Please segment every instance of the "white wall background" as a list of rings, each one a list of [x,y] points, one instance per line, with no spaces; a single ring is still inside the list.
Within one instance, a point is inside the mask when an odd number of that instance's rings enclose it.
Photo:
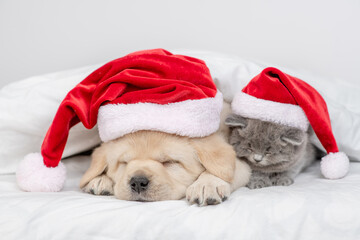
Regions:
[[[209,50],[228,53],[251,59],[256,59],[297,69],[303,69],[326,76],[352,80],[356,84],[360,84],[358,73],[360,66],[360,0],[304,0],[300,1],[278,0],[225,1],[193,0],[172,1],[168,0],[129,0],[125,1],[105,0],[0,0],[0,87],[10,82],[34,75],[108,61],[131,51],[160,47],[169,49],[182,48]]]

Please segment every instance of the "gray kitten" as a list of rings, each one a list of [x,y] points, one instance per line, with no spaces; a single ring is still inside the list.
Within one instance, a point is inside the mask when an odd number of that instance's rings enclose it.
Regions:
[[[270,186],[284,186],[291,185],[294,181],[293,179],[306,167],[310,165],[316,158],[317,152],[315,148],[309,141],[309,131],[305,132],[299,129],[278,124],[254,119],[244,118],[234,114],[230,114],[224,122],[231,128],[230,143],[234,148],[239,158],[243,159],[249,164],[253,171],[252,175],[247,186],[252,189]]]

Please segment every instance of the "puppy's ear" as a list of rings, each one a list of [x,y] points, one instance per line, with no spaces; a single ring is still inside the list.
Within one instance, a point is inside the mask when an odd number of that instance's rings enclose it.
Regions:
[[[92,159],[91,164],[89,168],[85,173],[82,178],[80,182],[80,188],[82,188],[86,186],[90,181],[96,177],[101,175],[105,170],[107,168],[106,153],[106,148],[100,147],[99,147],[93,152],[92,157]]]
[[[208,172],[228,182],[232,181],[234,174],[235,165],[236,159],[236,154],[231,145],[228,144],[223,137],[216,133],[215,134],[202,138],[191,139],[194,147],[195,147],[198,156],[201,163],[205,168]]]
[[[305,133],[299,129],[295,129],[294,128],[287,130],[285,134],[282,136],[280,138],[282,142],[283,147],[284,146],[288,144],[293,144],[291,145],[297,146],[301,145],[304,141],[305,135]]]
[[[236,127],[245,128],[247,125],[247,120],[239,115],[231,114],[226,118],[225,122],[225,126],[226,125],[230,127]]]

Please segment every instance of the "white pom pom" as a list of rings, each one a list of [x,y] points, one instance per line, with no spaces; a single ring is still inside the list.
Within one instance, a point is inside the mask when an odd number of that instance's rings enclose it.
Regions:
[[[63,187],[65,182],[66,176],[66,169],[63,163],[60,162],[58,166],[54,168],[48,167],[44,164],[42,155],[39,153],[32,153],[25,156],[24,160],[20,162],[16,174],[17,182],[20,188],[25,191],[34,192],[56,192],[60,191]]]
[[[349,160],[345,153],[341,152],[336,152],[338,153],[331,153],[321,159],[321,171],[325,178],[330,179],[338,179],[343,177],[348,173],[349,169]]]

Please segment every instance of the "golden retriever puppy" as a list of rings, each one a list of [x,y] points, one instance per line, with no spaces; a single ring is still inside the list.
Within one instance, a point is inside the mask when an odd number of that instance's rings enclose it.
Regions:
[[[229,195],[231,191],[247,183],[250,175],[250,169],[247,164],[236,159],[235,153],[230,145],[226,143],[221,135],[217,133],[203,138],[188,138],[160,132],[150,131],[139,131],[110,142],[104,143],[93,152],[91,165],[81,180],[80,186],[84,191],[98,195],[110,195],[114,194],[117,198],[125,200],[148,201],[154,201],[180,199],[186,196],[189,202],[201,205],[216,204],[225,200]]]

